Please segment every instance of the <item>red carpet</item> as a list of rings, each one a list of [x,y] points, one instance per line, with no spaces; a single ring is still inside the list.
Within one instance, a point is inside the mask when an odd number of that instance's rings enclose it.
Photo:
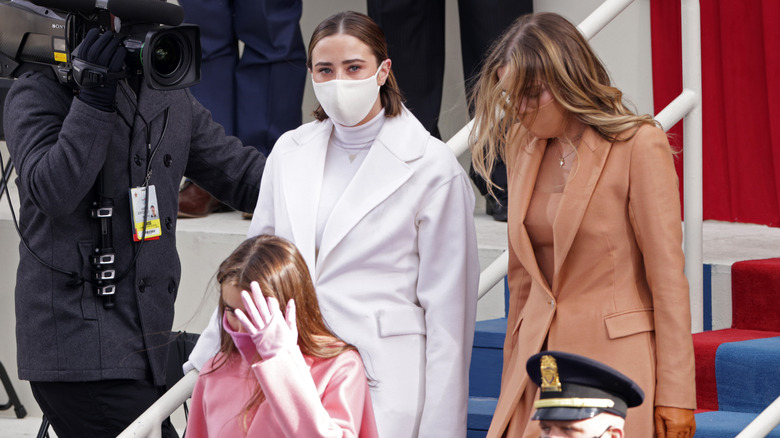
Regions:
[[[732,283],[732,328],[742,329],[774,331],[780,331],[780,258],[743,261],[733,264],[731,269]]]

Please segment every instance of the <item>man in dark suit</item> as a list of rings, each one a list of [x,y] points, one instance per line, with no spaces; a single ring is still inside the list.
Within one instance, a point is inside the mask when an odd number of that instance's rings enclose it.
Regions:
[[[299,23],[302,12],[302,0],[179,0],[185,12],[185,20],[200,27],[203,53],[201,82],[192,88],[192,93],[213,115],[215,121],[223,125],[227,134],[236,136],[245,144],[253,145],[267,156],[280,136],[285,132],[297,128],[302,122],[301,110],[306,76],[306,54]],[[180,196],[179,217],[201,217],[223,208],[220,202],[196,185],[186,182]],[[239,53],[239,40],[244,43],[243,52]]]

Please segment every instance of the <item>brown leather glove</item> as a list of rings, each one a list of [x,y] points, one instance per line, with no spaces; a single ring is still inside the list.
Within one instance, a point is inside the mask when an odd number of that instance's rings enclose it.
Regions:
[[[688,409],[662,406],[656,406],[654,411],[655,429],[657,438],[693,438],[696,428],[694,412],[692,409]]]

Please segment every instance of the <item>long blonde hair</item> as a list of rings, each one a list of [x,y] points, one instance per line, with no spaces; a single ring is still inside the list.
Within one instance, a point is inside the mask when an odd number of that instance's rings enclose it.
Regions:
[[[630,138],[620,134],[644,124],[656,124],[650,115],[639,116],[624,106],[622,92],[612,85],[607,71],[587,41],[574,25],[558,14],[550,13],[538,13],[520,16],[493,45],[484,63],[470,99],[475,109],[475,123],[470,137],[473,167],[487,181],[491,194],[495,185],[489,177],[497,158],[505,159],[505,146],[515,140],[514,136],[523,130],[510,129],[521,120],[514,105],[541,83],[545,85],[559,104],[574,118],[597,131],[602,137],[610,141],[623,140]],[[503,79],[499,84],[498,71],[502,67],[506,68]]]
[[[250,290],[251,281],[257,281],[264,295],[277,298],[281,306],[282,313],[286,316],[286,303],[294,298],[296,310],[296,323],[298,331],[298,346],[304,355],[322,358],[331,358],[350,350],[357,351],[355,347],[340,340],[329,328],[322,317],[314,287],[306,264],[298,249],[290,242],[278,236],[260,235],[244,241],[221,263],[217,273],[217,280],[220,285],[231,284],[242,290]],[[221,341],[220,353],[213,369],[218,369],[230,360],[242,360],[231,337],[220,325]],[[265,399],[258,383],[254,381],[255,387],[253,395],[245,407],[244,418]],[[225,315],[225,303],[220,292],[219,307],[219,316]],[[254,360],[260,360],[259,355]]]

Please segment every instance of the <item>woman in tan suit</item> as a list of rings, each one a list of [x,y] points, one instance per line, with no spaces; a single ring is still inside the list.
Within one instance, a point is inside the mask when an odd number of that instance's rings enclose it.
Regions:
[[[692,437],[695,430],[694,360],[691,334],[688,286],[684,271],[679,193],[672,152],[666,136],[649,115],[637,116],[622,104],[622,93],[611,85],[605,68],[574,25],[556,14],[542,13],[520,17],[496,44],[486,60],[475,92],[476,120],[472,138],[474,167],[488,180],[492,169],[484,165],[499,156],[507,162],[509,187],[509,277],[510,297],[501,392],[488,437],[540,436],[537,426],[528,422],[538,390],[529,382],[524,365],[532,354],[548,349],[578,353],[608,364],[635,380],[647,394],[643,405],[628,411],[627,436]]]

